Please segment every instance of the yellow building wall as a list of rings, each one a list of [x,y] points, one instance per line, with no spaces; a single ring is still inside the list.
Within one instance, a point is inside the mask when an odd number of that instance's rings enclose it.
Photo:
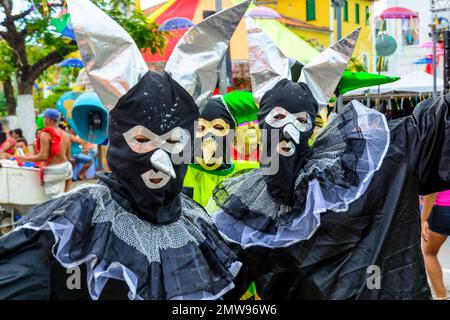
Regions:
[[[372,73],[375,69],[373,63],[374,58],[373,37],[373,3],[376,1],[360,0],[348,0],[348,21],[342,21],[342,36],[344,36],[361,26],[361,30],[357,44],[353,55],[363,62],[365,55],[366,57],[368,71]],[[360,24],[356,23],[355,5],[359,3],[360,11]],[[366,5],[370,11],[369,23],[366,26]],[[337,35],[336,31],[337,25],[336,19],[333,19],[334,25],[334,41],[336,41]],[[344,19],[344,8],[342,8],[342,19]]]
[[[282,15],[291,18],[303,21],[309,24],[320,27],[325,27],[329,28],[330,24],[330,0],[316,0],[316,9],[315,11],[316,19],[307,21],[306,10],[306,0],[278,0],[276,4],[271,4],[270,1],[262,4],[275,10]],[[290,27],[290,30],[307,39],[316,39],[323,47],[328,47],[330,43],[330,36],[329,32],[310,30],[298,29]]]
[[[304,39],[313,40],[313,39],[317,40],[317,42],[325,48],[329,46],[330,38],[330,37],[329,33],[319,32],[311,30],[312,31],[306,30],[301,30],[293,28],[288,28],[292,31],[299,36]]]
[[[373,64],[374,57],[373,38],[372,26],[373,27],[373,0],[348,0],[348,21],[342,21],[342,35],[345,36],[360,26],[362,28],[354,54],[362,63],[365,59],[369,72],[376,70]],[[278,12],[282,15],[299,20],[303,21],[309,24],[330,29],[330,16],[331,0],[316,0],[316,20],[306,21],[306,0],[278,0],[276,4],[270,1],[258,1],[264,6],[270,7]],[[298,35],[306,39],[316,39],[322,46],[326,47],[330,46],[330,33],[313,30],[302,30],[290,27],[290,29]],[[356,24],[355,9],[355,4],[359,3],[360,9],[360,23]],[[333,15],[333,41],[336,41],[337,35],[336,29],[337,25]],[[370,8],[369,24],[366,26],[366,6]],[[342,20],[344,17],[344,11],[342,7]]]

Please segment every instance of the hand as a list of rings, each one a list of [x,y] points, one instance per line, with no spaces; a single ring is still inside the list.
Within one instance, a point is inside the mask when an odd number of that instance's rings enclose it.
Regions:
[[[429,226],[427,221],[426,221],[422,223],[422,237],[425,242],[428,242],[430,234]]]

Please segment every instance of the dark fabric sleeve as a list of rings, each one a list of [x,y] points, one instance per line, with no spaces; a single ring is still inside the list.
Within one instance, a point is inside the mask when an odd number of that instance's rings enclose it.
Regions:
[[[50,276],[50,270],[51,248],[52,242],[50,232],[37,232],[27,229],[21,229],[10,233],[0,238],[0,300],[38,300],[49,299],[51,283]]]
[[[405,156],[411,169],[415,174],[419,182],[420,194],[427,194],[450,189],[450,114],[449,110],[450,102],[450,94],[438,98],[425,100],[417,105],[412,115],[406,118],[402,121],[402,125],[396,127],[394,131],[392,141],[404,146]]]

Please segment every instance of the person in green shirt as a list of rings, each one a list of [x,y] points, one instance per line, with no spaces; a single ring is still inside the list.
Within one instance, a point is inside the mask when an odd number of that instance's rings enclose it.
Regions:
[[[222,180],[245,170],[254,169],[259,167],[258,159],[253,156],[242,156],[240,150],[250,150],[254,153],[254,147],[248,147],[254,141],[259,141],[259,129],[255,130],[254,122],[257,118],[257,108],[251,93],[247,92],[234,91],[224,96],[215,96],[210,99],[200,116],[195,138],[199,140],[195,144],[194,163],[190,164],[184,180],[184,191],[207,210],[210,215],[214,214],[217,208],[214,201],[210,201],[214,189]],[[248,132],[253,137],[249,139],[237,139],[234,133],[239,133],[239,137],[244,137]],[[243,140],[247,148],[238,146]],[[257,136],[253,139],[255,132]]]

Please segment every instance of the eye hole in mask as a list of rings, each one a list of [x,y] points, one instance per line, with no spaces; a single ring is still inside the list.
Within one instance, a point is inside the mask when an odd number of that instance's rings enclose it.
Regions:
[[[312,126],[312,122],[311,117],[307,112],[301,112],[294,114],[292,114],[283,108],[278,106],[272,109],[272,111],[268,114],[264,120],[265,122],[275,128],[281,128],[290,123],[291,123],[301,132],[305,132],[311,130]]]
[[[205,136],[209,133],[210,133],[216,136],[221,137],[225,136],[229,133],[230,129],[230,125],[220,118],[210,121],[200,118],[198,122],[198,124],[196,134],[196,138],[201,138]]]
[[[177,127],[162,135],[157,135],[145,127],[138,125],[125,132],[123,135],[128,145],[134,152],[142,154],[143,153],[147,153],[159,148],[163,149],[167,152],[174,154],[180,153],[188,143],[190,136],[189,132],[181,127]]]
[[[276,120],[281,120],[287,117],[286,116],[286,115],[280,113],[280,114],[275,115],[273,118]]]
[[[213,126],[214,129],[219,130],[225,130],[225,129],[221,124],[217,124]]]
[[[134,137],[135,140],[140,143],[146,143],[151,141],[150,139],[141,135],[137,135],[139,136]]]
[[[170,144],[175,144],[179,142],[179,141],[178,139],[170,138],[165,140],[167,141],[166,142]]]

